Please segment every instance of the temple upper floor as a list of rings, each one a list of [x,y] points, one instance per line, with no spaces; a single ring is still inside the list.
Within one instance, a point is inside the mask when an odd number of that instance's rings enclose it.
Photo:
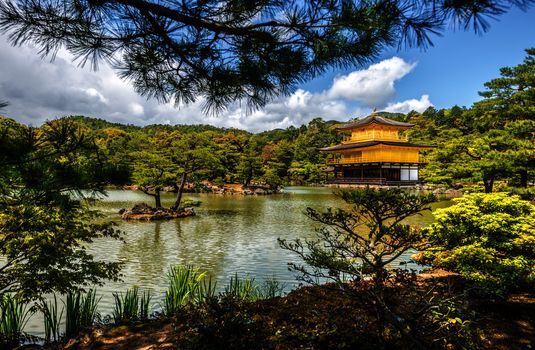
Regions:
[[[413,124],[401,122],[383,117],[373,113],[372,115],[352,123],[345,124],[336,128],[343,133],[344,133],[345,137],[343,141],[344,144],[349,143],[372,141],[385,141],[408,142],[407,136],[405,135],[404,130],[411,128]]]
[[[343,143],[350,143],[370,141],[387,141],[408,142],[407,136],[398,129],[391,128],[374,125],[369,125],[371,126],[351,130],[351,133],[347,132],[343,134],[347,135],[343,138]]]

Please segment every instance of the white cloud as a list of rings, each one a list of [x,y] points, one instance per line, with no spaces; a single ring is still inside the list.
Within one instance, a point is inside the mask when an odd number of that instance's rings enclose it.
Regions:
[[[131,103],[129,106],[129,111],[136,116],[142,116],[144,113],[144,108],[141,104],[137,103]]]
[[[303,89],[299,89],[288,98],[287,104],[289,108],[294,109],[302,108],[306,107],[312,95],[310,92],[302,90]]]
[[[387,107],[387,111],[404,111],[424,109],[431,104],[427,95],[423,95],[419,100],[414,99],[396,103],[392,102],[395,91],[395,82],[413,70],[415,65],[397,57],[384,60],[365,69],[334,78],[332,85],[319,92],[312,92],[299,88],[291,95],[275,99],[260,110],[247,113],[241,104],[235,103],[217,115],[207,115],[202,112],[203,99],[199,98],[197,102],[176,108],[172,103],[160,104],[153,100],[147,100],[136,93],[131,85],[117,77],[109,66],[102,64],[99,71],[93,72],[86,68],[79,68],[66,51],[60,51],[55,61],[41,60],[35,49],[28,47],[11,47],[0,35],[0,100],[7,100],[10,104],[5,110],[7,115],[27,124],[39,125],[47,119],[69,115],[83,115],[97,117],[116,122],[140,125],[156,124],[209,124],[250,130],[254,132],[277,128],[302,125],[317,117],[344,121],[370,112],[371,107]]]
[[[346,75],[335,78],[332,87],[328,90],[327,95],[331,98],[343,98],[364,103],[369,107],[383,107],[395,94],[394,82],[400,79],[412,71],[416,65],[415,63],[409,63],[398,57],[393,57],[372,65],[367,69],[352,72]]]
[[[401,113],[407,113],[411,111],[423,112],[429,107],[433,106],[429,98],[429,95],[423,94],[420,99],[410,99],[405,101],[394,103],[390,103],[384,110],[388,112]]]
[[[106,104],[108,103],[108,100],[97,90],[93,88],[89,88],[87,89],[82,89],[88,96],[92,97],[96,97],[101,103]]]

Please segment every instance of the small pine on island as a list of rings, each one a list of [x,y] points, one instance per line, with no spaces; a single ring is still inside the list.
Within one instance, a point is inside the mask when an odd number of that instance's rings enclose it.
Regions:
[[[407,137],[401,132],[415,125],[386,118],[375,112],[359,121],[341,125],[336,128],[347,136],[341,144],[329,147],[319,148],[320,151],[333,155],[327,159],[328,166],[326,170],[334,173],[334,177],[329,182],[333,184],[356,184],[393,186],[416,185],[420,183],[418,173],[420,167],[427,163],[419,151],[434,149],[435,145],[409,143]]]

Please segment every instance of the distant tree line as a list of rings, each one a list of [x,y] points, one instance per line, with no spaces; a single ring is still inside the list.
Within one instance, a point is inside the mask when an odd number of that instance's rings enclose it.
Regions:
[[[526,57],[522,63],[514,67],[505,67],[500,69],[500,77],[485,83],[486,90],[480,93],[483,99],[477,102],[470,108],[454,106],[453,108],[437,110],[431,107],[422,113],[411,112],[404,118],[417,126],[410,131],[410,139],[436,143],[439,147],[429,155],[430,164],[422,170],[422,176],[429,182],[442,183],[452,186],[459,186],[467,182],[482,182],[485,192],[493,192],[497,181],[504,181],[510,186],[526,188],[535,178],[535,48],[526,49]]]

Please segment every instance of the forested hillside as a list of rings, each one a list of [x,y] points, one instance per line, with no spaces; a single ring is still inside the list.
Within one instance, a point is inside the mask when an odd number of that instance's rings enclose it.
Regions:
[[[336,131],[337,121],[325,121],[319,117],[302,126],[271,130],[255,134],[243,130],[222,128],[209,125],[149,125],[144,127],[114,123],[99,119],[80,116],[63,117],[63,120],[77,123],[98,149],[101,162],[109,184],[114,185],[134,184],[145,190],[159,191],[168,186],[178,187],[182,183],[200,184],[204,179],[216,184],[233,183],[266,185],[273,188],[290,184],[321,184],[327,181],[328,175],[325,171],[325,155],[316,149],[340,143],[343,136]],[[527,49],[524,62],[514,67],[501,68],[500,77],[486,83],[484,91],[480,92],[482,99],[469,108],[456,106],[438,110],[432,107],[421,113],[413,111],[407,114],[379,112],[388,118],[413,123],[414,127],[408,131],[409,141],[435,144],[439,147],[433,151],[426,151],[429,164],[421,170],[420,178],[427,183],[460,188],[469,185],[473,188],[491,192],[498,186],[527,188],[535,179],[535,49]]]

